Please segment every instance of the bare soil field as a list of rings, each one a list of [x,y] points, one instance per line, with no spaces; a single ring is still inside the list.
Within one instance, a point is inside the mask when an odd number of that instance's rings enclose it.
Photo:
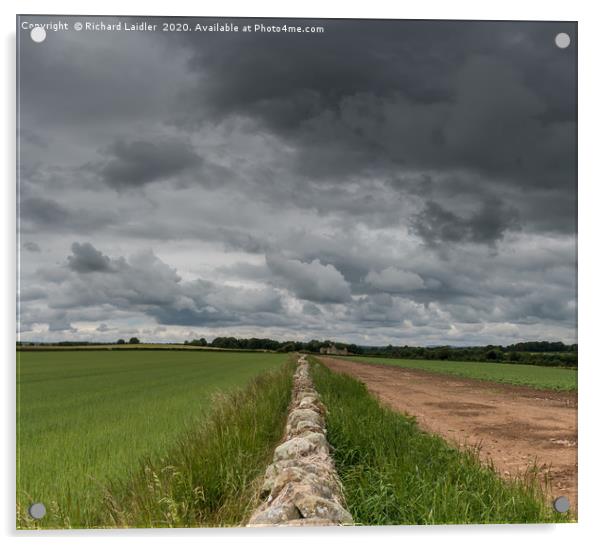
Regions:
[[[346,373],[360,380],[389,407],[416,417],[418,424],[426,431],[438,434],[451,443],[461,446],[480,446],[480,455],[483,462],[491,461],[502,476],[508,478],[525,472],[535,463],[549,479],[551,497],[568,496],[573,511],[577,512],[577,393],[542,390],[469,379],[383,365],[362,363],[321,356],[321,361],[334,371]]]

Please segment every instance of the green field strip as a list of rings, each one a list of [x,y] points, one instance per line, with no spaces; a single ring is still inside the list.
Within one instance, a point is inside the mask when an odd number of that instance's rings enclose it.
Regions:
[[[467,378],[490,381],[521,386],[526,386],[538,389],[570,390],[577,390],[577,370],[572,368],[549,367],[519,364],[510,364],[490,362],[464,362],[433,360],[417,360],[359,356],[349,357],[336,357],[341,359],[373,364],[379,364],[451,375]]]

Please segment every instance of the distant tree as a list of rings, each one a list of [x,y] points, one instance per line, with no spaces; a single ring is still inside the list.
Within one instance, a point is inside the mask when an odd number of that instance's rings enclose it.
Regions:
[[[239,340],[233,337],[216,337],[211,344],[212,347],[218,348],[222,348],[233,349],[242,348],[239,343]]]
[[[288,352],[292,352],[296,350],[296,347],[294,342],[286,342],[281,345],[276,351],[278,352],[282,352],[286,353]]]
[[[436,351],[436,359],[445,360],[451,359],[450,358],[450,349],[447,347],[442,347]]]
[[[355,344],[351,344],[347,346],[349,352],[353,354],[361,354],[362,352],[361,348]]]
[[[129,344],[139,344],[140,342],[140,341],[137,337],[133,337],[129,339]]]
[[[306,349],[310,352],[314,353],[318,353],[321,347],[322,347],[322,343],[318,340],[312,339],[306,345]]]
[[[489,350],[486,354],[486,359],[492,361],[497,361],[499,358],[499,353],[495,350],[491,349],[493,350]]]
[[[123,339],[118,339],[116,344],[125,344],[125,340]]]
[[[205,338],[202,338],[198,339],[194,339],[188,343],[194,346],[207,346],[208,343],[207,342]]]

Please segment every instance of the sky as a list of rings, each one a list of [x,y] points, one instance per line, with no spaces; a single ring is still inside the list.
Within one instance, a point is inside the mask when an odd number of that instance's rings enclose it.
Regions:
[[[484,345],[536,340],[577,341],[576,27],[575,23],[509,22],[221,19],[239,25],[261,23],[323,26],[324,33],[48,31],[45,42],[35,44],[25,30],[18,30],[18,99],[19,337],[21,341],[112,340],[136,336],[145,341],[178,341],[227,335],[301,340],[330,339],[367,345]],[[34,23],[81,20],[55,16],[21,18]],[[557,33],[568,32],[573,42],[564,50],[554,45]],[[175,20],[101,17],[105,23]],[[220,19],[187,19],[188,24],[212,24]]]

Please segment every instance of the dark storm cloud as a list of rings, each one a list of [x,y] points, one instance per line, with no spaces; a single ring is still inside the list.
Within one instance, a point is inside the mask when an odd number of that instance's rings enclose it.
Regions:
[[[476,55],[495,55],[505,58],[525,71],[530,68],[533,82],[557,109],[570,109],[575,100],[567,104],[566,97],[558,99],[559,85],[551,90],[538,79],[547,74],[566,77],[566,70],[574,59],[566,52],[559,58],[559,51],[553,47],[554,31],[573,29],[571,24],[545,25],[534,23],[487,23],[432,21],[320,21],[298,20],[296,24],[324,25],[326,32],[309,36],[302,34],[288,34],[242,33],[237,35],[209,37],[199,34],[185,36],[192,50],[191,67],[210,76],[203,79],[203,85],[198,89],[204,110],[221,117],[235,112],[250,113],[264,119],[270,126],[278,128],[293,128],[323,110],[338,105],[343,97],[364,93],[382,96],[400,91],[413,102],[428,104],[453,100],[452,86],[457,73],[469,57]],[[267,24],[271,21],[246,21]]]
[[[573,24],[437,22],[378,22],[328,21],[326,33],[307,39],[305,35],[276,36],[261,34],[239,35],[226,40],[192,36],[190,66],[202,75],[200,87],[188,98],[204,118],[223,119],[236,114],[250,117],[291,142],[295,149],[294,170],[302,176],[298,184],[311,185],[316,178],[342,181],[380,175],[395,181],[401,170],[418,170],[445,173],[475,173],[477,182],[472,183],[471,193],[477,209],[492,198],[521,200],[520,223],[538,229],[574,232],[575,180],[575,50],[559,50],[552,42],[557,31],[575,32]],[[462,188],[461,177],[446,176],[436,189],[449,193]],[[553,216],[538,204],[542,188],[559,190],[546,196],[555,211]],[[402,193],[415,189],[402,183],[396,185]],[[481,242],[488,244],[492,238],[484,235]]]
[[[74,104],[57,105],[48,101],[81,100],[90,105],[103,104],[102,120],[128,106],[126,119],[156,119],[182,127],[220,121],[239,115],[250,118],[293,145],[289,179],[278,179],[280,187],[307,188],[307,207],[322,198],[323,189],[314,179],[339,179],[342,187],[349,178],[363,178],[376,174],[395,181],[402,169],[476,171],[486,176],[471,187],[474,199],[483,201],[498,187],[515,187],[515,193],[504,198],[521,198],[520,222],[535,228],[574,231],[574,175],[575,49],[560,51],[552,42],[557,30],[574,31],[572,24],[375,21],[308,21],[327,27],[322,35],[241,33],[225,35],[196,33],[174,37],[170,43],[118,36],[112,46],[115,52],[127,49],[132,59],[146,59],[141,70],[126,70],[128,60],[122,55],[102,64],[105,85],[119,91],[104,99],[95,96],[101,86],[95,67],[98,55],[94,40],[78,52],[78,60],[75,88],[87,90],[73,98],[60,91],[55,72],[74,71],[74,61],[67,55],[75,43],[54,41],[42,56],[54,72],[47,74],[37,54],[24,70],[24,96],[33,96],[25,111],[48,112],[68,111],[70,120],[84,119]],[[162,146],[139,138],[130,142],[121,141],[108,146],[115,155],[99,168],[106,182],[113,187],[130,187],[176,175],[195,165],[194,152],[184,145]],[[152,47],[157,56],[170,54],[180,60],[167,65],[188,65],[190,72],[171,79],[160,73],[166,62],[149,62],[143,47]],[[547,206],[540,207],[534,189],[558,187],[559,191],[546,195]],[[162,90],[171,81],[187,82],[169,100]],[[455,191],[457,180],[449,177],[438,185],[441,191]],[[49,81],[43,95],[29,78]],[[396,184],[399,192],[413,191],[412,185]],[[154,94],[163,98],[159,109]],[[128,78],[120,76],[122,65]],[[554,208],[553,217],[544,211]]]
[[[433,201],[427,201],[424,210],[415,216],[411,225],[416,234],[429,245],[435,245],[446,243],[470,242],[491,244],[502,238],[504,232],[516,223],[516,215],[514,211],[505,209],[499,200],[491,200],[486,202],[468,218],[462,218]]]
[[[113,271],[109,257],[104,255],[87,242],[82,244],[75,242],[71,246],[72,251],[72,255],[68,256],[68,267],[73,271],[84,274],[94,272],[109,272]]]
[[[131,187],[139,187],[154,181],[169,179],[176,175],[195,167],[200,168],[203,161],[194,152],[188,143],[176,140],[148,141],[139,140],[130,142],[117,141],[106,151],[107,161],[99,167],[99,173],[106,184],[116,189],[123,189]]]

